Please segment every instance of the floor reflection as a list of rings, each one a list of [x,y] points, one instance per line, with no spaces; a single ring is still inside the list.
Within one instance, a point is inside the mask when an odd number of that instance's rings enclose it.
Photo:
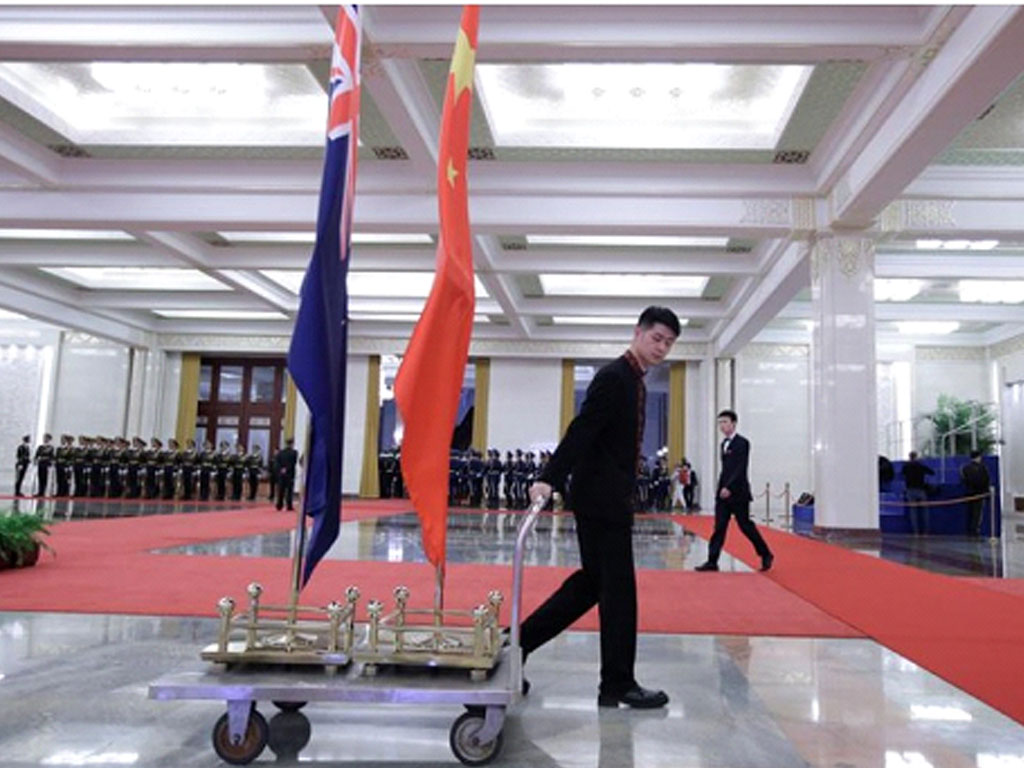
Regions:
[[[208,502],[173,500],[146,500],[90,498],[62,498],[58,499],[26,497],[0,501],[0,516],[11,512],[41,515],[44,519],[57,521],[147,516],[180,513],[194,513],[247,508],[257,506],[265,506],[266,502],[229,501],[217,502]]]
[[[365,520],[343,522],[338,539],[326,555],[326,559],[400,562],[427,562],[421,540],[421,529],[417,516],[412,512]],[[449,515],[447,529],[447,558],[449,562],[512,565],[516,533],[522,514],[513,512],[460,512]],[[685,530],[679,520],[661,519],[637,519],[634,529],[634,550],[637,568],[661,570],[689,569],[707,558],[707,543]],[[574,517],[560,514],[540,516],[528,543],[526,554],[526,565],[578,567],[579,559]],[[290,558],[295,544],[295,531],[266,534],[162,549],[158,553],[200,555]],[[744,564],[724,555],[721,564],[724,570],[750,570]]]

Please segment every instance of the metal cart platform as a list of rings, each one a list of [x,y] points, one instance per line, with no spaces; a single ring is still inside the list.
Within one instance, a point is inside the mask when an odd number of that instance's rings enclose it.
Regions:
[[[523,683],[519,631],[521,616],[523,566],[525,543],[544,504],[536,503],[525,513],[518,527],[513,562],[513,591],[508,642],[488,677],[476,681],[464,670],[426,666],[421,668],[378,666],[366,675],[366,665],[358,662],[327,670],[251,665],[201,664],[160,677],[149,685],[149,698],[157,700],[225,700],[227,711],[217,721],[211,734],[215,752],[226,762],[239,766],[256,760],[268,743],[269,731],[267,720],[257,709],[258,702],[271,702],[282,711],[296,711],[309,702],[340,702],[394,704],[461,705],[467,709],[452,724],[448,740],[453,753],[463,764],[475,766],[487,764],[501,752],[506,711],[520,699]]]

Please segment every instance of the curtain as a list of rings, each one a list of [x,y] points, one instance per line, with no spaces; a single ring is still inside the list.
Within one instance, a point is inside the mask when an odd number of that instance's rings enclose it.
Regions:
[[[575,359],[562,359],[561,397],[560,406],[560,437],[564,435],[575,414]]]
[[[669,408],[668,427],[669,467],[673,468],[683,457],[685,453],[685,413],[686,403],[685,399],[686,383],[686,362],[671,362],[669,372]]]
[[[380,494],[380,485],[378,472],[380,419],[380,373],[381,361],[379,355],[371,355],[368,360],[364,437],[363,446],[363,457],[359,490],[359,498],[378,498]]]
[[[488,448],[488,420],[489,396],[490,359],[486,358],[475,359],[475,398],[472,439],[472,447],[484,455]]]
[[[184,447],[186,440],[194,438],[198,406],[198,395],[200,372],[200,355],[196,353],[184,353],[182,357],[179,396],[178,409],[175,434],[177,441]]]

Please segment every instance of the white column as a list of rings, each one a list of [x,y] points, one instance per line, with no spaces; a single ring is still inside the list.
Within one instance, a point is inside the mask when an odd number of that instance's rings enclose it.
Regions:
[[[812,300],[814,325],[812,348],[813,425],[812,444],[815,484],[815,524],[822,528],[879,529],[877,454],[877,430],[874,293],[874,243],[864,238],[828,238],[817,243],[812,253]]]
[[[692,465],[698,470],[698,484],[699,502],[703,510],[713,510],[718,473],[717,428],[717,419],[718,405],[716,389],[716,379],[717,365],[714,358],[708,357],[701,361],[699,370],[702,416],[698,422],[700,447],[699,462],[693,460]]]

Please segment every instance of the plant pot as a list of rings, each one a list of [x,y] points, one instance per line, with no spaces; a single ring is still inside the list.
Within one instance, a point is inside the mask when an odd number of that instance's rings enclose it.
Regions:
[[[22,553],[20,567],[27,567],[34,566],[37,562],[39,558],[41,548],[39,543],[34,543],[34,546],[29,550]]]

